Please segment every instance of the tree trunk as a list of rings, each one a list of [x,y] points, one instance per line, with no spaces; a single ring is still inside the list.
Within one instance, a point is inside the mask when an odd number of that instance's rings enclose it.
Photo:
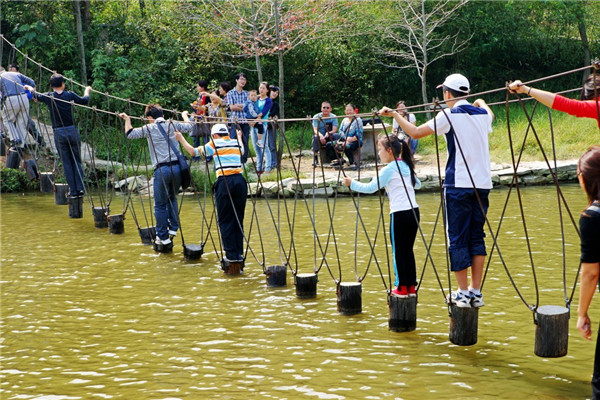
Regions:
[[[585,22],[585,5],[583,4],[580,9],[577,10],[577,20],[579,33],[581,38],[582,46],[584,54],[584,66],[590,66],[591,60],[589,44]],[[583,73],[582,81],[585,81],[590,72],[589,70],[584,70]]]
[[[428,59],[427,46],[426,42],[427,38],[427,20],[425,12],[425,0],[421,0],[421,10],[422,32],[423,68],[421,73],[422,93],[423,104],[428,105],[427,90],[427,79]],[[430,120],[432,118],[432,114],[427,110],[426,115],[427,120]]]
[[[256,40],[257,34],[257,17],[255,9],[254,1],[252,0],[251,3],[251,13],[253,20],[253,31],[254,37]],[[258,82],[262,82],[263,81],[261,64],[260,56],[257,51],[255,54],[256,69],[257,67]]]
[[[75,21],[78,41],[80,57],[80,66],[81,82],[87,86],[87,79],[85,57],[85,49],[83,37],[82,24],[81,11],[80,4],[80,0],[73,0],[74,12]]]
[[[89,0],[85,0],[81,2],[81,10],[83,29],[86,33],[89,32],[90,23],[91,23],[90,1]]]

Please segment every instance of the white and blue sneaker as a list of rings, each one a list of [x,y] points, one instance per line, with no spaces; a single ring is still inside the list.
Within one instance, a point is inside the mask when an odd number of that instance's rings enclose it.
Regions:
[[[175,236],[177,235],[177,230],[175,230],[169,229],[168,232],[169,235],[174,237]]]
[[[484,306],[483,296],[481,293],[477,294],[476,294],[471,291],[470,292],[471,302],[471,306],[475,308],[481,307]]]
[[[460,292],[460,290],[451,293],[450,298],[451,299],[447,299],[447,302],[461,308],[470,308],[471,306],[471,297]]]
[[[157,236],[156,235],[155,243],[157,244],[164,245],[168,245],[172,243],[171,239],[167,238],[168,239],[161,239]]]

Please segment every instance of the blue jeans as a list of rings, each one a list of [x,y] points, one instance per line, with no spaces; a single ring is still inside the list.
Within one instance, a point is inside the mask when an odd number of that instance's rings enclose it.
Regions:
[[[277,169],[277,163],[276,140],[277,132],[275,128],[273,123],[269,123],[267,131],[269,151],[271,155],[271,166],[270,164],[271,169]]]
[[[409,137],[411,152],[414,155],[416,153],[418,145],[419,140],[417,139],[413,139]]]
[[[262,139],[262,143],[263,147],[258,146],[258,131],[256,127],[251,127],[251,137],[253,145],[256,155],[256,171],[265,171],[270,172],[272,163],[271,157],[271,153],[269,149],[269,142],[268,144],[269,135],[265,133],[265,129],[263,129]]]
[[[54,128],[54,141],[63,165],[63,169],[66,181],[69,187],[69,195],[74,196],[84,193],[84,184],[83,179],[84,175],[81,160],[81,152],[80,154],[81,141],[79,133],[75,126]]]
[[[167,231],[172,230],[177,231],[179,228],[178,206],[177,197],[181,183],[181,177],[179,165],[176,164],[159,167],[154,171],[154,210],[156,221],[156,234],[162,240],[168,239],[169,235]]]

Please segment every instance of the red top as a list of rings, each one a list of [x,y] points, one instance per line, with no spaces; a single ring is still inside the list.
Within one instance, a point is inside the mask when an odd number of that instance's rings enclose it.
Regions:
[[[598,110],[600,109],[600,99],[595,102],[593,100],[583,101],[571,99],[565,97],[561,95],[556,95],[552,107],[553,109],[564,112],[579,117],[595,118],[598,122],[600,128],[600,115]]]

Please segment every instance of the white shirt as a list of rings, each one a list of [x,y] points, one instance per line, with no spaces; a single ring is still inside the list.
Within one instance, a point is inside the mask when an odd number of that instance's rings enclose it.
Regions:
[[[444,187],[473,188],[473,182],[476,188],[483,189],[492,189],[488,136],[492,131],[492,117],[484,108],[476,107],[465,100],[458,100],[451,109],[446,109],[439,112],[434,119],[430,120],[426,124],[439,135],[444,134],[447,142],[447,149],[448,157]],[[469,171],[473,179],[472,183]]]

